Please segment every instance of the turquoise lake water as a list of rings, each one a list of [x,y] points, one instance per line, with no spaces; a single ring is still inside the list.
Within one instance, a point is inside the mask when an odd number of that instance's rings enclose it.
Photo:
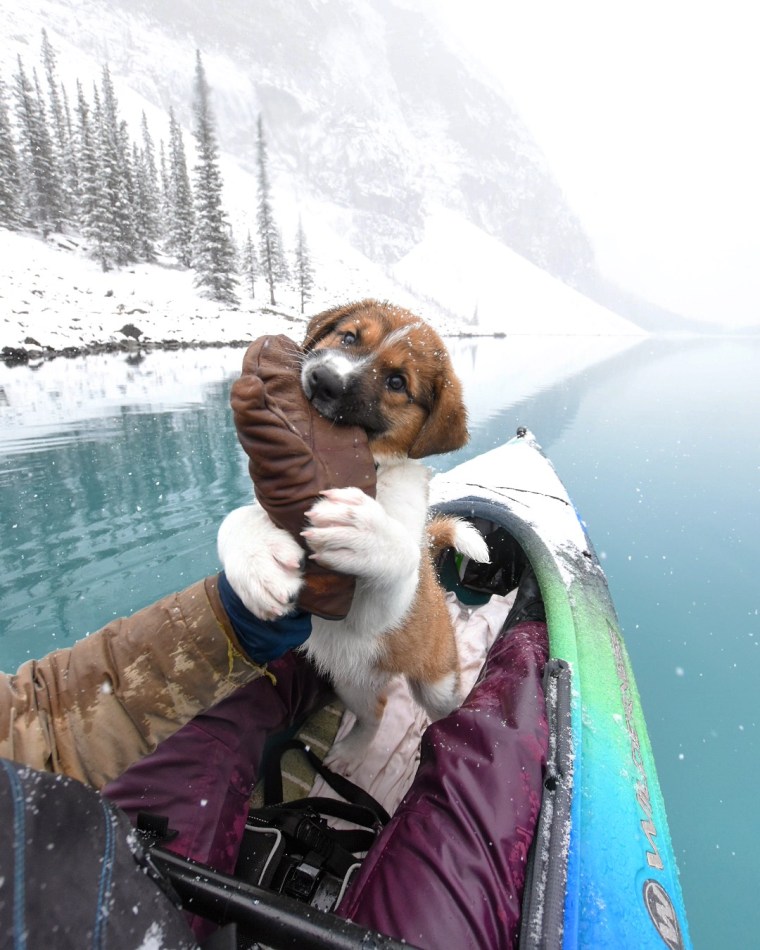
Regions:
[[[439,470],[506,440],[520,423],[531,428],[553,461],[586,523],[609,580],[638,682],[663,789],[694,942],[700,948],[753,946],[760,931],[760,906],[755,893],[760,876],[760,825],[755,806],[760,768],[758,725],[760,647],[760,340],[645,341],[598,362],[577,357],[586,350],[597,360],[599,341],[548,340],[458,341],[451,346],[471,405],[472,440],[467,449],[433,462]],[[225,513],[251,496],[244,461],[235,437],[227,402],[230,380],[238,373],[242,350],[211,353],[194,363],[192,354],[150,354],[144,358],[98,357],[4,370],[0,390],[0,667],[7,670],[75,639],[217,569],[214,534]]]

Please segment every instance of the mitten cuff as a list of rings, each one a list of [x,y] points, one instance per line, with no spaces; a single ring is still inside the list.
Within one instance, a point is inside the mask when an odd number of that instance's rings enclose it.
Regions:
[[[217,586],[220,600],[240,644],[250,659],[259,664],[270,662],[306,641],[311,633],[311,615],[303,610],[273,621],[263,621],[249,611],[235,592],[228,580],[223,570],[218,576]]]

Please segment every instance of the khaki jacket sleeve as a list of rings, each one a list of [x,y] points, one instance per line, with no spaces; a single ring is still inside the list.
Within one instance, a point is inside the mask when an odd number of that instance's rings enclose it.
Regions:
[[[126,619],[117,620],[68,648],[23,665],[15,675],[0,674],[0,755],[38,769],[66,774],[98,788],[122,773],[132,762],[154,750],[158,744],[195,716],[264,672],[263,668],[249,661],[241,651],[218,597],[215,576],[165,598]]]

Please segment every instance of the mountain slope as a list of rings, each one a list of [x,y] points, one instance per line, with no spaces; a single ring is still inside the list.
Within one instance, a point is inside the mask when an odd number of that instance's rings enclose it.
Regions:
[[[156,140],[166,137],[166,113],[170,105],[189,129],[194,49],[202,50],[222,147],[227,200],[236,234],[255,226],[255,121],[263,113],[268,136],[277,210],[288,245],[300,213],[316,257],[331,259],[331,277],[347,259],[375,274],[399,264],[396,274],[410,287],[418,286],[432,308],[469,319],[474,303],[491,292],[480,284],[483,268],[469,268],[470,293],[452,295],[445,282],[418,281],[409,273],[413,261],[425,257],[426,235],[441,208],[474,229],[566,281],[577,282],[593,265],[590,245],[520,119],[500,94],[452,53],[411,0],[313,0],[259,0],[253,9],[247,0],[224,0],[209,17],[208,6],[187,0],[42,0],[32,9],[0,0],[10,39],[1,52],[8,78],[18,52],[31,66],[39,62],[40,32],[43,24],[58,55],[60,75],[71,91],[75,78],[97,82],[102,63],[107,61],[134,138],[144,109]],[[454,262],[462,243],[452,228],[450,243],[438,251],[441,265]],[[599,332],[596,309],[589,330],[582,320],[564,319],[569,332]],[[610,314],[609,333],[621,332],[620,323]],[[393,281],[384,280],[382,293],[395,291]]]
[[[190,124],[190,95],[195,47],[202,49],[223,148],[236,156],[244,167],[254,168],[255,122],[261,111],[270,137],[272,160],[296,188],[338,208],[351,243],[379,263],[392,263],[409,251],[422,234],[428,207],[441,201],[556,276],[567,279],[591,264],[591,248],[522,122],[502,96],[469,70],[444,44],[425,17],[400,0],[331,0],[330,4],[289,0],[227,0],[208,15],[208,6],[189,0],[82,0],[41,0],[39,8],[25,11],[4,0],[13,36],[36,54],[42,23],[64,59],[78,51],[93,63],[108,61],[115,80],[163,111],[172,104],[187,128]],[[16,55],[10,43],[5,54],[10,68]]]
[[[473,329],[505,332],[509,334],[602,334],[626,336],[645,336],[644,331],[633,323],[615,314],[553,278],[541,269],[457,215],[446,210],[428,218],[425,237],[413,250],[394,266],[393,275],[409,290],[420,295],[446,299],[453,313],[469,314]]]

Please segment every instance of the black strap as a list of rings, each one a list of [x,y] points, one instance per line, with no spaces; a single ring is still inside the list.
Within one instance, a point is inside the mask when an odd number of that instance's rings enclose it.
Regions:
[[[270,754],[264,769],[264,806],[249,811],[249,821],[252,825],[278,828],[304,852],[308,852],[335,875],[344,876],[356,860],[355,854],[366,852],[374,842],[379,832],[390,820],[388,813],[371,795],[354,783],[329,769],[311,749],[299,739],[292,739],[278,745]],[[345,802],[326,797],[308,797],[286,802],[282,801],[281,757],[289,750],[296,750],[304,754],[312,767]],[[359,827],[349,829],[336,829],[328,826],[325,816],[345,820]]]
[[[281,758],[288,750],[298,750],[304,754],[312,767],[338,795],[350,803],[369,810],[374,816],[376,822],[382,827],[390,821],[390,816],[380,804],[372,796],[359,786],[325,766],[321,759],[300,739],[291,739],[275,748],[267,762],[264,774],[264,798],[265,806],[281,804],[283,795],[281,772]],[[291,807],[292,802],[286,804]],[[359,821],[360,825],[366,821]]]

